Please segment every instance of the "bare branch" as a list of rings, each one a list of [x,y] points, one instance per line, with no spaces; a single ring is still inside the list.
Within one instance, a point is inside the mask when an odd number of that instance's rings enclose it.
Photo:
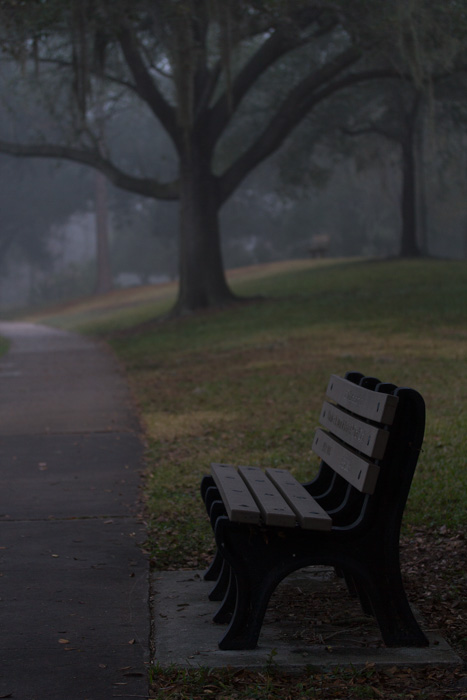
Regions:
[[[177,126],[176,112],[173,108],[162,95],[150,74],[134,41],[131,30],[124,26],[119,33],[119,41],[127,64],[130,69],[134,79],[137,92],[146,102],[169,135],[178,150],[180,142],[180,132]]]
[[[296,36],[290,34],[284,27],[280,27],[265,41],[245,65],[234,80],[229,94],[225,92],[211,109],[208,120],[208,131],[212,143],[216,142],[227,125],[231,117],[243,98],[260,76],[282,56],[309,41],[310,37],[298,43]],[[308,13],[302,23],[302,29],[310,25],[319,18],[322,10],[317,10],[313,13]]]
[[[31,157],[64,159],[89,166],[103,173],[117,187],[138,194],[156,199],[171,200],[178,200],[179,192],[178,182],[166,183],[160,183],[154,179],[136,177],[124,172],[109,160],[96,151],[86,150],[59,144],[27,144],[13,143],[0,140],[0,152],[17,157]]]
[[[395,91],[391,102],[397,106],[398,119],[394,119],[394,114],[391,119],[386,119],[386,125],[382,119],[379,124],[369,119],[365,125],[357,128],[349,127],[343,127],[341,130],[344,135],[353,137],[357,137],[363,135],[374,134],[385,138],[400,145],[404,145],[410,141],[409,134],[414,130],[418,111],[421,100],[421,94],[419,90],[416,90],[411,101],[411,105],[407,105],[404,101],[400,91]]]
[[[118,85],[124,87],[137,93],[138,92],[135,84],[108,73],[99,73],[90,66],[90,73],[97,75],[107,81]],[[61,59],[42,58],[38,57],[36,61],[40,64],[47,64],[65,68],[72,68],[72,62]]]
[[[209,75],[204,84],[204,88],[199,97],[197,102],[196,109],[195,120],[201,115],[205,116],[207,108],[217,85],[222,69],[222,64],[221,60],[218,60],[213,68],[209,71]]]
[[[338,80],[333,80],[333,74],[337,75],[359,59],[359,52],[355,49],[348,49],[341,54],[332,62],[323,67],[320,72],[306,78],[294,88],[261,134],[245,153],[241,155],[219,179],[222,202],[226,200],[250,171],[271,154],[276,151],[288,135],[315,106],[334,93],[358,83],[373,80],[395,78],[405,78],[393,69],[380,69],[348,73]]]
[[[303,79],[300,83],[291,90],[262,133],[249,148],[227,170],[220,178],[221,199],[225,201],[250,171],[277,149],[292,130],[314,106],[328,95],[345,86],[342,80],[338,82],[331,82],[335,77],[359,60],[360,54],[357,49],[351,48],[345,50],[334,59],[317,71]],[[350,85],[353,81],[347,75],[346,79]]]

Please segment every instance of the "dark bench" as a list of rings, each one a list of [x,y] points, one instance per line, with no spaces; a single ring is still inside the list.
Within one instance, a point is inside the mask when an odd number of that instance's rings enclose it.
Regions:
[[[399,558],[399,536],[402,517],[424,435],[425,409],[423,398],[413,389],[399,387],[350,371],[344,377],[331,376],[320,418],[321,427],[315,433],[312,450],[322,459],[316,479],[300,485],[287,470],[212,465],[212,474],[202,479],[201,491],[215,535],[217,553],[204,578],[216,582],[208,598],[222,602],[213,621],[229,625],[219,644],[219,649],[251,649],[256,647],[269,599],[280,581],[294,571],[312,565],[329,565],[345,580],[349,593],[358,597],[364,613],[375,615],[386,646],[426,646],[428,642],[411,611],[402,582]]]

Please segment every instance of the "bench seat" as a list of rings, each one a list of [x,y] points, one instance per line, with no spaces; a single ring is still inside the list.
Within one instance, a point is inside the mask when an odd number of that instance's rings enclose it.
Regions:
[[[254,524],[274,525],[284,527],[294,527],[298,525],[305,529],[331,530],[332,519],[303,486],[286,470],[269,468],[264,471],[257,467],[240,466],[238,469],[231,465],[213,464],[211,468],[215,483],[222,497],[230,521]]]

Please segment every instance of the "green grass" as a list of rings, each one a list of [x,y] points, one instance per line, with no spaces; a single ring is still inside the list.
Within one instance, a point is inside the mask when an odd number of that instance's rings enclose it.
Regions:
[[[6,354],[9,348],[10,344],[8,340],[0,336],[0,357],[1,357],[5,354]]]
[[[167,284],[166,285],[137,287],[124,290],[116,290],[105,295],[95,296],[65,303],[50,308],[26,312],[21,315],[22,320],[43,323],[66,330],[70,330],[82,333],[99,335],[117,330],[121,330],[147,321],[155,317],[167,313],[173,303],[175,296],[175,284]]]
[[[210,669],[203,667],[186,670],[175,667],[167,669],[156,666],[151,668],[150,678],[154,700],[200,700],[209,697],[219,700],[310,700],[314,698],[339,700],[372,698],[376,700],[394,700],[399,699],[425,700],[444,697],[459,698],[466,697],[461,691],[444,694],[453,680],[445,670],[431,668],[428,672],[428,680],[423,672],[407,668],[396,668],[376,669],[372,663],[365,668],[359,671],[353,668],[338,668],[329,672],[321,672],[311,667],[300,674],[279,673],[273,666],[260,673],[243,669],[238,670],[226,668]]]

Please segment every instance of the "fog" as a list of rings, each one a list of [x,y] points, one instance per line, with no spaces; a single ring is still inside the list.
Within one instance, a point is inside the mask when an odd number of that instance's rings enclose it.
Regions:
[[[320,148],[299,149],[307,130],[306,124],[287,141],[279,152],[254,171],[221,210],[224,262],[230,268],[276,260],[309,257],[314,240],[325,240],[325,255],[385,257],[398,254],[401,225],[400,202],[401,176],[400,155],[396,146],[374,137],[362,140],[349,153],[334,153],[328,142]],[[0,308],[3,312],[62,301],[93,293],[96,286],[96,206],[94,170],[84,166],[42,159],[19,159],[0,154]],[[178,203],[151,200],[119,190],[108,184],[108,232],[113,287],[162,282],[177,277]],[[433,139],[424,161],[424,200],[419,202],[419,240],[425,255],[457,259],[467,256],[466,161],[465,138],[451,131],[449,144],[445,138]],[[118,124],[119,158],[126,162],[132,158],[137,168],[157,171],[168,179],[175,173],[175,161],[162,131],[155,136],[123,115]]]

